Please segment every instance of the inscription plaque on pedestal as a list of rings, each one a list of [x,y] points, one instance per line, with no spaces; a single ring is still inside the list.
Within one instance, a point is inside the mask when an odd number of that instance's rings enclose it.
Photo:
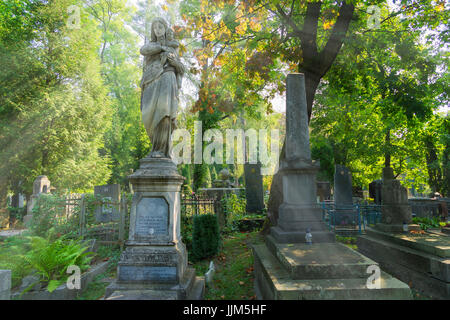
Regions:
[[[167,203],[164,198],[144,198],[140,200],[137,206],[136,224],[135,233],[138,236],[149,236],[168,235],[168,220],[169,208]]]
[[[121,269],[119,273],[121,281],[176,281],[177,271],[176,267],[168,267],[146,266],[121,266],[120,269]]]

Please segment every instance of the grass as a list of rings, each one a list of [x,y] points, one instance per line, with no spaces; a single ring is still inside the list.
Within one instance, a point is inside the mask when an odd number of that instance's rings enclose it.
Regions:
[[[252,243],[259,243],[263,241],[257,230],[256,232],[242,233],[238,232],[227,235],[223,239],[223,244],[221,252],[213,258],[216,270],[212,283],[207,286],[204,300],[246,300],[255,299],[253,277],[253,257],[250,245]],[[204,260],[196,263],[194,266],[197,271],[197,275],[204,275],[209,267],[210,260]]]
[[[354,250],[357,250],[356,239],[357,239],[356,237],[352,237],[348,236],[348,237],[336,235],[336,241],[342,243],[348,247]]]
[[[210,262],[213,259],[216,270],[212,283],[207,286],[204,300],[246,300],[255,299],[253,280],[253,257],[250,245],[252,243],[259,243],[263,241],[257,230],[256,232],[244,233],[236,232],[224,236],[221,250],[218,255],[209,259],[202,260],[190,265],[195,268],[197,275],[202,276],[208,271]],[[101,248],[99,251],[99,257],[111,257],[111,263],[107,271],[99,275],[89,284],[87,289],[77,298],[80,300],[97,300],[102,298],[105,294],[105,290],[112,279],[116,277],[116,270],[117,264],[120,254],[120,250],[116,249]]]
[[[97,253],[97,258],[100,260],[104,260],[108,259],[110,262],[106,271],[96,276],[88,285],[86,289],[79,297],[78,295],[78,300],[98,300],[104,297],[106,288],[116,276],[117,264],[119,260],[121,252],[119,246],[99,246]]]

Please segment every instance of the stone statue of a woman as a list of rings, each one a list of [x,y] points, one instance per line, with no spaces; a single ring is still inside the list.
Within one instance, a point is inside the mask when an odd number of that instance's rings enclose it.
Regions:
[[[164,158],[171,158],[171,135],[176,126],[176,117],[178,106],[178,94],[181,87],[181,80],[184,73],[185,69],[179,59],[177,49],[178,51],[179,42],[173,40],[173,34],[166,21],[161,18],[157,18],[152,21],[151,30],[151,41],[147,43],[141,48],[140,52],[144,57],[144,69],[141,84],[142,91],[141,100],[141,107],[142,119],[146,130],[152,144],[152,149],[149,157]]]

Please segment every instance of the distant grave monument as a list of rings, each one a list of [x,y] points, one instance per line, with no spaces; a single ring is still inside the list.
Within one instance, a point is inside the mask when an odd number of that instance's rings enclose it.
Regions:
[[[120,221],[120,186],[119,184],[114,184],[110,185],[94,186],[94,195],[101,196],[105,203],[100,206],[97,206],[95,216],[97,222],[101,222]]]
[[[228,169],[224,168],[219,172],[217,179],[212,182],[212,188],[199,188],[198,191],[200,194],[204,194],[209,199],[215,199],[214,204],[214,212],[217,216],[219,224],[221,228],[225,226],[227,222],[227,218],[226,213],[223,208],[222,199],[226,196],[232,193],[238,195],[244,188],[235,188],[233,183],[231,181],[231,175]]]
[[[381,195],[383,182],[380,178],[379,180],[375,180],[370,183],[369,186],[369,194],[370,198],[374,199],[375,204],[380,205],[381,205],[382,199]]]
[[[366,234],[359,236],[357,240],[358,251],[377,261],[386,271],[405,282],[410,283],[413,288],[435,298],[444,299],[450,299],[450,236],[437,232],[430,233],[426,232],[419,233],[420,225],[411,224],[412,218],[412,213],[407,197],[407,189],[401,185],[400,181],[395,179],[392,167],[383,167],[382,202],[382,221],[371,228],[366,228]]]
[[[30,199],[27,203],[27,215],[24,216],[23,221],[25,224],[32,220],[32,210],[35,205],[40,194],[46,194],[50,193],[50,182],[47,176],[43,175],[41,175],[36,178],[33,184],[33,193],[30,197]]]
[[[331,189],[330,182],[326,181],[317,181],[317,197],[318,197],[320,202],[322,202],[326,200],[330,200],[331,196]]]
[[[342,165],[337,164],[335,165],[334,184],[334,200],[335,206],[350,206],[353,204],[352,197],[352,181],[351,174],[348,168]]]
[[[334,184],[334,204],[335,210],[334,225],[355,225],[357,212],[355,208],[353,208],[352,191],[352,179],[350,170],[346,167],[342,165],[337,164],[335,165]]]
[[[309,142],[308,119],[304,74],[289,74],[287,78],[286,109],[286,160],[281,163],[280,169],[283,181],[283,202],[279,209],[278,227],[271,227],[271,232],[266,238],[266,244],[253,245],[255,278],[255,288],[258,299],[291,300],[314,299],[409,299],[411,295],[409,287],[404,283],[380,271],[380,286],[375,288],[368,287],[368,268],[378,268],[377,263],[342,244],[335,242],[335,235],[329,231],[322,220],[322,213],[316,198],[316,174],[319,169],[318,164],[312,162]]]
[[[259,163],[254,164],[246,163],[244,166],[245,181],[246,187],[246,213],[261,213],[264,208],[264,197],[263,182],[263,178],[261,174],[261,164]]]

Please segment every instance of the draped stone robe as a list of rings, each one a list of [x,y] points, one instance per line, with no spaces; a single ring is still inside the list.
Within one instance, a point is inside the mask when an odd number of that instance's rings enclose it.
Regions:
[[[141,85],[142,90],[141,103],[141,107],[142,119],[146,130],[152,144],[151,156],[156,157],[166,157],[171,158],[171,135],[176,125],[176,117],[178,106],[178,93],[181,86],[181,78],[184,72],[184,67],[179,60],[176,54],[176,48],[179,43],[172,41],[164,43],[170,49],[170,53],[174,55],[176,62],[171,65],[167,58],[168,52],[162,50],[160,43],[156,42],[151,42],[145,45],[141,49],[141,54],[145,56],[144,69]]]

